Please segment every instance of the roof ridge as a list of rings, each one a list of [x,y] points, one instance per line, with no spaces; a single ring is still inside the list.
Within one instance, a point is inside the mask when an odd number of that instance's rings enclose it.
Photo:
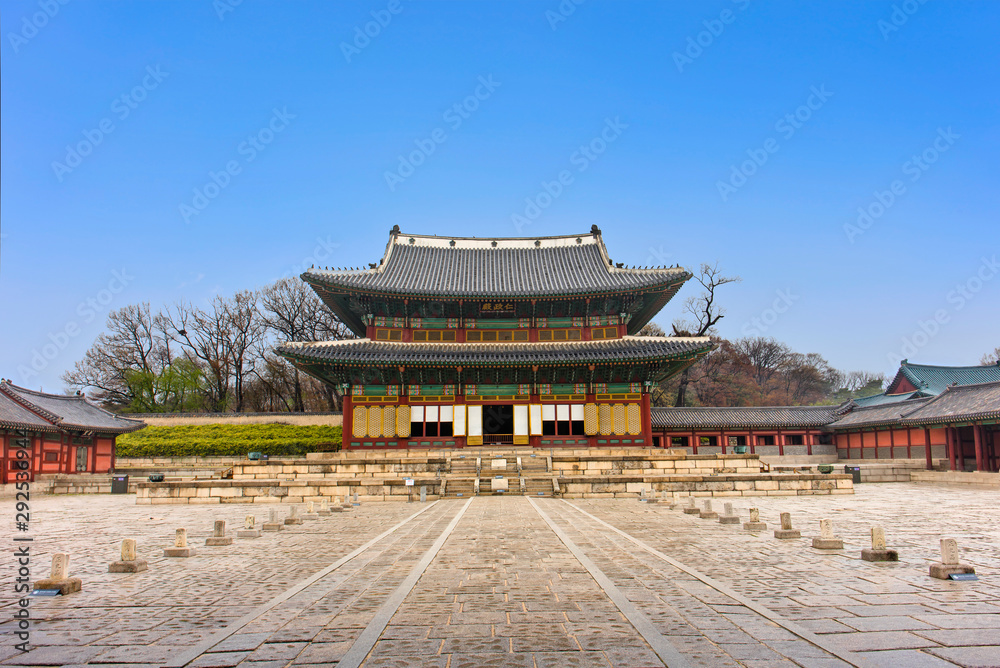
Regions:
[[[7,396],[26,409],[57,426],[62,422],[62,418],[58,415],[39,406],[29,400],[20,394],[21,391],[25,391],[36,396],[44,396],[44,394],[21,388],[6,380],[0,384],[0,390]]]

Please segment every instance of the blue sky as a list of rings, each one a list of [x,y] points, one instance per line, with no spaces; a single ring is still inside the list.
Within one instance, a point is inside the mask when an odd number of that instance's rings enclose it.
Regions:
[[[76,2],[4,0],[1,4],[0,290],[5,326],[0,329],[0,375],[51,391],[101,331],[107,310],[146,300],[157,306],[180,300],[199,302],[300,272],[304,265],[357,266],[380,258],[390,229],[446,235],[523,236],[577,233],[598,224],[614,260],[636,265],[716,263],[744,281],[719,293],[728,313],[718,329],[723,336],[772,335],[802,352],[818,352],[839,368],[893,372],[895,357],[936,364],[973,364],[1000,343],[998,157],[1000,146],[998,3],[898,2],[799,3],[716,0],[696,3],[606,1],[456,2],[413,0],[342,2]],[[667,327],[697,289],[690,283],[656,320]]]

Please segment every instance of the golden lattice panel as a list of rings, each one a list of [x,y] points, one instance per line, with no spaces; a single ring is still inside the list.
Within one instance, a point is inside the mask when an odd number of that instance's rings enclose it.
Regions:
[[[615,404],[613,409],[614,417],[614,435],[625,435],[627,431],[626,410],[624,404]]]
[[[383,436],[382,429],[382,421],[383,411],[381,406],[372,406],[369,408],[368,425],[368,436],[377,438]]]
[[[408,438],[411,433],[411,422],[410,405],[400,405],[396,410],[396,432],[399,438]]]
[[[367,427],[368,411],[367,407],[361,406],[355,406],[353,409],[353,419],[352,432],[354,437],[363,438],[367,436]]]
[[[633,435],[639,435],[642,431],[642,416],[640,404],[633,403],[627,405],[627,418],[628,434]]]
[[[585,404],[584,409],[584,430],[586,435],[590,436],[597,435],[599,432],[598,406],[594,404]]]
[[[383,435],[388,438],[396,438],[396,406],[385,406],[383,409]]]
[[[599,433],[604,436],[611,435],[613,431],[612,406],[608,404],[598,404],[599,426]]]

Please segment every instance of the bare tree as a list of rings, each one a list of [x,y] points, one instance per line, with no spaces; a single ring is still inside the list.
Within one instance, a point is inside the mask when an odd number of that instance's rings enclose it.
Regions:
[[[244,290],[236,293],[233,297],[220,303],[225,322],[223,332],[228,338],[227,346],[229,353],[233,379],[233,390],[236,412],[242,412],[244,407],[245,379],[254,373],[260,360],[258,345],[264,337],[265,326],[258,310],[258,293]]]
[[[163,316],[163,328],[168,339],[179,344],[183,355],[201,369],[206,379],[206,401],[209,409],[216,412],[227,410],[230,399],[230,385],[233,373],[232,356],[226,300],[218,296],[211,302],[211,310],[204,310],[189,304],[177,304]]]
[[[1000,364],[1000,345],[990,353],[984,354],[980,360],[979,364],[983,366],[990,366]]]

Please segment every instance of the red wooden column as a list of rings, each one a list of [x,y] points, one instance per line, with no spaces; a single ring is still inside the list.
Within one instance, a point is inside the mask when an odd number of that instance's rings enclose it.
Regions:
[[[956,454],[958,461],[959,470],[964,471],[965,467],[964,444],[961,437],[961,429],[956,427],[954,430]]]
[[[699,439],[695,430],[692,430],[691,434],[691,438],[692,454],[697,455],[698,453],[698,447]]]
[[[779,456],[783,456],[784,454],[785,437],[780,428],[778,428],[776,437],[778,448],[778,452]]]
[[[642,402],[641,406],[642,414],[642,433],[644,434],[645,448],[652,448],[652,436],[651,413],[651,404],[650,393],[642,393]]]
[[[894,456],[895,442],[895,429],[890,427],[890,459],[894,459],[895,455]]]
[[[752,429],[749,430],[748,440],[749,450],[751,454],[755,454],[756,441],[756,437]]]
[[[988,470],[984,463],[983,452],[983,443],[982,426],[973,424],[972,427],[974,436],[976,467],[977,472],[978,471]]]
[[[955,471],[957,468],[955,446],[955,431],[953,427],[949,426],[946,429],[946,441],[948,454],[950,465],[950,470]]]
[[[812,449],[814,438],[812,430],[807,429],[805,437],[807,449],[807,455],[812,455]]]
[[[912,459],[912,430],[908,427],[906,431],[907,435],[907,459]]]
[[[720,433],[720,437],[721,454],[726,455],[726,447],[728,443],[728,438],[726,433],[723,429]]]
[[[925,427],[924,429],[925,449],[926,466],[928,470],[933,470],[933,462],[931,446],[931,433],[930,429]]]

